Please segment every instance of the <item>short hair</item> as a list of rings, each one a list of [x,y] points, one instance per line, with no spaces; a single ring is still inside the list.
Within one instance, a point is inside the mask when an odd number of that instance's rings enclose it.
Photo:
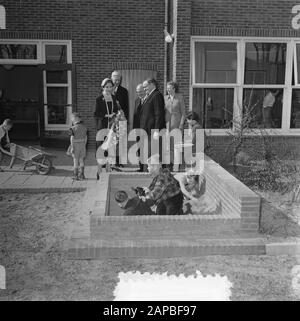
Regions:
[[[136,91],[138,88],[142,88],[144,91],[143,85],[144,84],[140,83],[136,86]]]
[[[111,77],[113,74],[114,73],[120,74],[118,75],[121,77],[122,77],[121,72],[118,70],[113,70],[111,73]]]
[[[157,80],[154,78],[149,78],[145,80],[148,84],[152,84],[150,83],[154,84],[154,85],[157,89],[158,85]]]
[[[115,72],[116,73],[119,75],[120,79],[120,84],[122,81],[122,75],[120,71],[118,70],[113,70],[111,74],[111,79],[112,77],[112,76]]]
[[[121,190],[123,191],[118,191],[116,192],[114,197],[115,197],[116,202],[121,203],[122,203],[128,199],[128,193],[127,195],[126,191]]]
[[[3,122],[4,125],[8,126],[12,126],[13,125],[13,121],[10,119],[5,119]]]
[[[200,121],[200,117],[199,116],[196,112],[191,111],[187,113],[186,118],[186,119],[193,120],[197,121],[198,122]]]
[[[167,84],[168,87],[168,85],[173,87],[175,91],[175,93],[178,93],[179,91],[179,86],[177,82],[173,81],[169,81]]]
[[[72,115],[75,119],[76,118],[80,119],[81,118],[79,113],[77,112],[73,112]]]

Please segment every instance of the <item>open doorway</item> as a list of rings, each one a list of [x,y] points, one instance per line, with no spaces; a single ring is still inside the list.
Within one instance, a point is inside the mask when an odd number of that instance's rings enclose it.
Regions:
[[[33,141],[38,140],[40,136],[39,119],[39,89],[41,85],[41,75],[38,66],[28,65],[0,65],[0,122],[7,118],[9,118],[15,123],[10,133],[11,139]]]

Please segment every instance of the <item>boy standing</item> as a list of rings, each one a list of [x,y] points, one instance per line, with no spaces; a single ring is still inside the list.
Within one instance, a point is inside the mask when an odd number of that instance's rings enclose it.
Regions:
[[[74,180],[81,180],[85,179],[84,170],[84,159],[86,155],[87,132],[87,128],[83,125],[80,117],[78,113],[73,113],[71,117],[72,122],[73,126],[70,129],[70,151],[72,155],[74,164]]]
[[[2,157],[2,153],[7,154],[9,154],[10,150],[10,142],[8,132],[12,127],[13,126],[13,122],[9,119],[5,119],[1,126],[0,127],[0,164],[1,166]],[[3,172],[3,168],[2,170],[0,166],[0,172]]]

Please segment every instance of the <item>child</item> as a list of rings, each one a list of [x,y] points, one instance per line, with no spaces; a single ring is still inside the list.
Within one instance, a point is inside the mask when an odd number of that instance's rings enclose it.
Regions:
[[[84,170],[84,159],[86,155],[87,132],[86,127],[82,123],[81,119],[78,113],[73,113],[71,117],[72,122],[73,126],[70,129],[70,151],[72,155],[74,164],[74,180],[81,180],[85,179]]]
[[[124,209],[124,213],[123,215],[153,215],[155,214],[151,209],[147,201],[143,201],[142,199],[137,196],[133,197],[134,198],[129,198],[127,193],[124,191],[118,191],[115,195],[115,199],[119,206],[123,209]]]
[[[9,137],[8,132],[12,127],[13,126],[13,122],[9,119],[5,119],[1,126],[0,127],[0,164],[1,166],[2,157],[2,153],[5,154],[9,154],[10,152],[10,141]],[[3,170],[0,166],[0,172],[3,172]]]

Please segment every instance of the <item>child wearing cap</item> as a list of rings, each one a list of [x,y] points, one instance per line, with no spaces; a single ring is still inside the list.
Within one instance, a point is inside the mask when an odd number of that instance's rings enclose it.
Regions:
[[[86,156],[87,131],[87,128],[84,126],[78,113],[73,113],[71,117],[72,122],[73,126],[70,129],[70,145],[69,150],[73,158],[74,170],[74,180],[81,180],[85,179],[84,170],[84,159]]]
[[[9,137],[8,132],[12,127],[13,126],[13,122],[9,119],[5,119],[0,127],[0,165],[1,165],[2,158],[2,154],[10,154],[10,141]],[[0,172],[3,172],[3,169],[0,167]]]

